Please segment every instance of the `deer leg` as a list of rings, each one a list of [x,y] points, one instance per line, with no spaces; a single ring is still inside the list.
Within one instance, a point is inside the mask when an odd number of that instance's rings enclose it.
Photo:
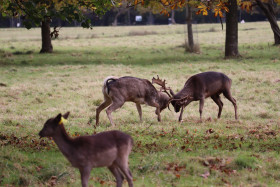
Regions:
[[[88,181],[90,174],[91,168],[89,167],[86,167],[78,169],[80,170],[81,177],[82,187],[88,187]]]
[[[112,126],[116,126],[115,125],[112,118],[111,113],[119,108],[121,108],[124,103],[125,102],[116,102],[112,101],[114,102],[106,109],[106,112]]]
[[[182,117],[184,109],[185,106],[182,106],[181,108],[180,117],[179,115],[179,120],[177,121],[181,122],[182,121]]]
[[[204,98],[202,98],[201,100],[200,98],[199,109],[200,117],[200,121],[202,121],[202,115],[204,104]]]
[[[137,110],[139,114],[140,120],[142,123],[142,112],[141,105],[138,103],[136,103]]]
[[[99,115],[102,110],[109,106],[112,102],[110,98],[106,98],[104,102],[96,109],[96,125],[98,125],[99,121]]]
[[[152,102],[145,103],[150,106],[156,107],[156,109],[155,113],[158,117],[158,121],[160,122],[161,121],[160,110],[160,105],[154,101],[150,101]]]
[[[124,158],[126,159],[122,159],[119,163],[118,165],[120,170],[122,171],[126,178],[128,183],[129,187],[133,187],[132,176],[131,172],[128,166],[128,158]]]
[[[236,101],[231,95],[230,91],[226,91],[222,93],[224,94],[223,95],[230,101],[231,101],[232,105],[233,104],[235,111],[235,119],[237,120],[238,119],[237,110],[237,106]]]
[[[117,186],[117,187],[121,187],[123,182],[124,177],[123,176],[119,170],[116,166],[112,165],[113,166],[109,166],[108,168],[115,177],[116,178]]]
[[[210,97],[213,99],[213,100],[218,106],[219,107],[218,118],[220,118],[223,106],[223,104],[219,96],[220,95],[214,95]]]
[[[179,122],[183,121],[182,120],[183,111],[186,106],[192,101],[188,100],[184,105],[183,103],[181,110],[179,118]]]
[[[129,146],[124,146],[120,147],[118,157],[115,162],[115,163],[120,170],[125,176],[127,180],[129,187],[133,187],[132,175],[130,169],[129,170],[128,158],[132,147],[130,146],[132,145],[127,145]]]
[[[156,113],[158,117],[158,122],[162,121],[161,120],[160,109],[158,106],[156,109]]]

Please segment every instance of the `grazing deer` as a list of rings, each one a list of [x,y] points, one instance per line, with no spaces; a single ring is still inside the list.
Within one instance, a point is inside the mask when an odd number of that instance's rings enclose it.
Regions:
[[[115,125],[112,119],[111,113],[119,108],[121,108],[125,102],[132,102],[136,103],[136,107],[139,113],[140,121],[142,121],[142,113],[141,104],[146,104],[153,107],[157,107],[155,112],[158,117],[158,121],[162,121],[161,120],[160,112],[165,109],[168,105],[168,100],[169,102],[170,97],[160,91],[157,91],[150,81],[134,77],[130,77],[126,76],[127,77],[122,77],[118,78],[114,77],[108,77],[104,80],[103,89],[102,89],[104,97],[104,101],[96,110],[96,126],[99,122],[99,115],[101,111],[107,107],[106,112],[112,126]]]
[[[120,131],[109,131],[100,133],[90,136],[82,136],[72,139],[67,133],[65,129],[63,124],[65,120],[69,117],[69,112],[63,115],[59,114],[55,117],[47,120],[39,134],[40,137],[52,137],[54,141],[57,145],[60,150],[73,166],[79,169],[81,176],[82,187],[87,187],[90,174],[92,168],[101,167],[108,167],[108,168],[116,178],[117,187],[121,187],[124,178],[123,175],[124,174],[128,182],[129,187],[133,187],[132,175],[129,169],[128,160],[129,155],[131,151],[133,143],[133,139],[128,135]]]
[[[173,105],[175,112],[179,112],[181,108],[181,112],[179,117],[179,121],[183,120],[182,119],[183,111],[186,106],[193,101],[200,101],[199,107],[200,119],[202,121],[202,112],[204,104],[204,100],[210,96],[219,107],[218,118],[220,118],[223,106],[222,102],[219,95],[222,93],[228,100],[232,102],[235,110],[235,119],[238,120],[237,113],[237,109],[236,100],[232,96],[230,91],[232,82],[230,78],[228,78],[225,74],[217,72],[204,72],[192,76],[187,80],[182,90],[175,94],[170,88],[166,88],[165,81],[158,79],[156,83],[162,86],[162,88],[166,93],[168,89],[172,97],[169,102]]]

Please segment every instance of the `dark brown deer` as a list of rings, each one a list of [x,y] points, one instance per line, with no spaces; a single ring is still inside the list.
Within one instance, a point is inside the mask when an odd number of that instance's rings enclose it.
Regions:
[[[142,121],[142,113],[141,104],[146,104],[153,107],[157,107],[155,112],[158,117],[158,121],[162,121],[161,120],[160,112],[165,109],[168,105],[168,100],[169,102],[170,97],[160,91],[157,91],[150,81],[143,79],[132,77],[127,76],[118,78],[114,77],[107,77],[104,81],[103,89],[102,89],[104,97],[104,101],[96,110],[96,126],[99,122],[99,115],[101,111],[107,107],[106,112],[112,126],[115,125],[112,119],[111,113],[119,108],[121,108],[125,102],[134,102],[139,113],[140,121]]]
[[[172,96],[169,102],[173,105],[175,112],[179,112],[181,108],[181,112],[179,117],[179,121],[183,120],[182,119],[183,111],[186,106],[193,101],[200,101],[199,107],[200,119],[202,121],[202,113],[204,104],[204,100],[210,96],[219,107],[218,118],[220,118],[223,106],[222,102],[219,95],[222,93],[228,100],[232,102],[235,110],[235,119],[238,119],[237,113],[237,109],[236,100],[232,96],[230,91],[232,82],[230,78],[228,78],[225,74],[218,72],[204,72],[192,76],[187,80],[182,90],[176,94],[169,88],[165,88],[165,81],[158,80],[156,83],[162,86],[165,91],[169,90]]]
[[[117,187],[121,187],[124,178],[123,176],[124,174],[128,182],[129,187],[133,187],[132,175],[129,169],[128,158],[132,148],[133,142],[132,137],[120,131],[110,131],[99,133],[95,135],[89,136],[82,136],[75,138],[70,138],[65,129],[63,123],[64,118],[67,119],[69,115],[69,112],[63,115],[59,114],[55,117],[47,120],[39,134],[40,137],[52,137],[55,142],[60,150],[73,166],[79,169],[81,176],[82,187],[88,187],[88,181],[92,168],[101,167],[108,167],[108,168],[116,178]]]

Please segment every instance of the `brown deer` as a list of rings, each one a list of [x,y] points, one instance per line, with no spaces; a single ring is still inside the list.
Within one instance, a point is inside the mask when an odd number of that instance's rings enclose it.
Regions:
[[[108,167],[108,168],[116,178],[117,187],[121,187],[124,178],[123,176],[124,174],[128,182],[129,187],[133,187],[132,175],[129,169],[128,160],[129,155],[131,151],[133,143],[133,139],[128,135],[120,131],[111,131],[103,132],[90,136],[82,136],[75,138],[70,138],[65,129],[63,124],[65,119],[67,119],[69,115],[69,111],[63,115],[59,114],[53,118],[48,119],[44,125],[43,129],[39,133],[39,137],[52,137],[54,141],[57,145],[60,150],[73,166],[79,169],[81,176],[82,187],[88,187],[88,181],[92,168],[101,167]]]
[[[193,101],[200,101],[199,107],[200,119],[202,121],[202,114],[205,98],[211,97],[218,106],[219,107],[218,118],[220,118],[223,106],[222,102],[219,95],[222,93],[228,100],[232,102],[235,110],[235,119],[238,119],[237,113],[237,109],[236,100],[232,96],[230,91],[232,82],[230,78],[228,78],[225,74],[218,72],[213,72],[205,72],[194,75],[189,78],[186,82],[182,90],[175,94],[170,88],[166,88],[165,81],[163,81],[158,78],[156,83],[162,86],[162,89],[166,92],[169,90],[172,97],[169,102],[173,105],[175,112],[179,112],[181,108],[181,112],[179,117],[179,121],[183,120],[182,119],[183,111],[186,106]]]
[[[99,115],[101,111],[107,107],[106,112],[112,126],[115,125],[112,119],[111,113],[119,108],[121,108],[125,102],[134,102],[139,113],[140,121],[142,121],[142,113],[141,104],[146,104],[153,107],[157,107],[155,112],[158,117],[158,121],[162,121],[161,120],[160,112],[165,109],[168,105],[168,100],[169,102],[170,97],[160,91],[157,91],[150,81],[134,77],[124,76],[126,77],[115,78],[117,77],[107,77],[104,81],[103,89],[102,89],[104,97],[104,101],[96,110],[96,126],[99,122]]]

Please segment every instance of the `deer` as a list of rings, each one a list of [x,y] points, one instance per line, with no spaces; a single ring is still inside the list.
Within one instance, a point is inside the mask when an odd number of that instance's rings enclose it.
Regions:
[[[161,91],[158,91],[152,84],[149,80],[134,77],[126,76],[120,78],[109,76],[104,81],[102,90],[104,97],[104,101],[96,110],[96,125],[100,124],[99,123],[99,116],[101,111],[107,107],[106,112],[112,126],[115,126],[115,122],[114,124],[111,113],[116,110],[122,107],[125,102],[135,102],[137,110],[140,118],[140,122],[142,122],[142,113],[141,104],[145,104],[156,108],[155,112],[158,117],[158,120],[160,123],[161,119],[160,113],[168,106],[169,99],[170,101],[170,96]]]
[[[63,115],[60,112],[56,117],[48,119],[45,123],[42,130],[39,133],[40,138],[45,137],[51,137],[57,145],[59,149],[72,165],[73,167],[78,168],[80,172],[81,178],[82,187],[87,187],[90,174],[92,168],[101,167],[106,167],[109,169],[116,179],[117,187],[121,187],[125,176],[127,180],[129,187],[133,187],[132,175],[129,167],[128,160],[133,144],[133,140],[131,136],[123,132],[115,130],[98,133],[94,135],[88,136],[80,136],[76,138],[71,138],[68,134],[65,129],[64,124],[70,113],[69,111]]]
[[[229,77],[222,73],[218,72],[208,71],[210,72],[205,72],[193,75],[186,82],[183,88],[179,92],[175,94],[170,87],[166,88],[165,82],[158,78],[158,79],[155,83],[161,86],[165,93],[169,91],[172,97],[169,101],[168,108],[170,103],[172,104],[176,113],[177,113],[181,110],[179,118],[179,122],[181,122],[184,109],[189,104],[193,101],[200,101],[199,105],[200,121],[202,121],[202,113],[204,105],[205,98],[211,97],[213,101],[217,104],[219,108],[218,115],[218,119],[220,119],[223,106],[223,102],[221,100],[220,95],[221,93],[233,104],[235,112],[235,119],[238,119],[237,111],[237,107],[236,100],[232,97],[230,89],[231,89],[232,80]]]

